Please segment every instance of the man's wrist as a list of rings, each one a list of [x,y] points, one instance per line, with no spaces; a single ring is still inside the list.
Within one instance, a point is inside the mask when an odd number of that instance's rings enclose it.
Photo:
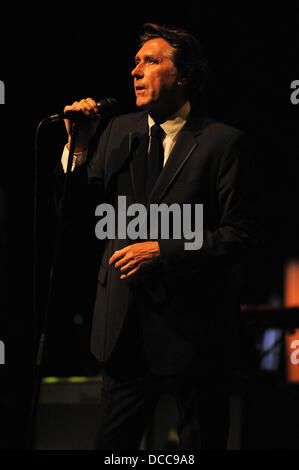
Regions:
[[[72,171],[76,168],[81,166],[86,162],[87,156],[87,150],[84,150],[80,152],[76,150],[74,152],[72,166],[71,172]],[[63,151],[61,159],[62,168],[66,174],[67,169],[69,154],[68,144],[66,144]]]

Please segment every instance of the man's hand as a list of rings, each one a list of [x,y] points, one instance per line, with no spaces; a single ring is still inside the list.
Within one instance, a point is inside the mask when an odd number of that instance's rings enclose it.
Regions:
[[[145,242],[137,243],[130,245],[120,250],[114,252],[109,261],[109,264],[114,264],[115,269],[120,269],[122,274],[120,278],[123,279],[127,278],[131,276],[139,271],[151,266],[157,260],[160,255],[159,245],[157,241],[151,241]]]
[[[95,133],[99,122],[98,109],[95,101],[91,98],[87,98],[80,101],[81,102],[76,101],[71,105],[66,105],[63,112],[70,111],[82,111],[86,115],[86,119],[82,119],[79,126],[75,144],[75,152],[79,152],[83,151],[88,147],[88,143]],[[70,122],[68,119],[64,119],[65,125],[69,138],[67,146],[69,150],[70,138]]]

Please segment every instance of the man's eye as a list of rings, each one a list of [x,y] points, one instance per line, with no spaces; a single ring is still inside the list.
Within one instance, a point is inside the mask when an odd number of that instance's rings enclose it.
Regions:
[[[158,60],[152,57],[148,57],[146,60],[146,62],[153,64],[154,63],[158,63]]]
[[[159,60],[153,57],[149,56],[143,59],[143,61],[146,65],[146,63],[153,64],[158,64],[159,62]],[[139,59],[135,59],[133,64],[136,68],[137,67],[139,63],[140,65],[141,60]]]

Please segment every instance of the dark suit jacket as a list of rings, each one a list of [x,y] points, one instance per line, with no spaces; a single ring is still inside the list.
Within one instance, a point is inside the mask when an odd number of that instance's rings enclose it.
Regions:
[[[104,242],[98,274],[98,282],[92,329],[91,350],[99,361],[104,362],[109,359],[128,320],[131,310],[135,311],[144,354],[152,371],[163,374],[177,374],[199,371],[203,368],[222,370],[231,365],[233,340],[238,312],[238,300],[236,284],[238,266],[246,256],[250,256],[258,247],[260,235],[257,188],[253,166],[244,134],[237,129],[191,113],[186,124],[179,134],[174,148],[153,189],[148,203],[203,204],[203,244],[201,249],[187,252],[184,248],[184,239],[159,240],[161,255],[159,263],[133,280],[120,280],[120,273],[107,263],[114,251],[141,240],[108,240]],[[128,205],[134,202],[145,203],[145,177],[144,164],[147,153],[148,137],[147,112],[140,112],[132,114],[119,116],[111,120],[100,137],[96,149],[86,165],[88,181],[93,195],[92,207],[104,201],[115,205],[119,195],[126,195]],[[77,173],[81,179],[81,185],[84,171],[80,169]],[[76,181],[76,171],[71,177]]]

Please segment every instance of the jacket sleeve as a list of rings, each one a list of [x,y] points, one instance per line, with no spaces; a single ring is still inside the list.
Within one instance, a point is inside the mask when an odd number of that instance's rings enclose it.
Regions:
[[[55,200],[57,213],[59,217],[67,219],[77,217],[94,216],[94,212],[96,204],[102,202],[104,198],[105,158],[105,149],[111,126],[112,120],[110,122],[104,121],[100,123],[98,130],[91,142],[89,146],[86,162],[72,171],[68,177],[67,186],[65,188],[65,182],[67,177],[62,168],[60,161],[55,169]]]

